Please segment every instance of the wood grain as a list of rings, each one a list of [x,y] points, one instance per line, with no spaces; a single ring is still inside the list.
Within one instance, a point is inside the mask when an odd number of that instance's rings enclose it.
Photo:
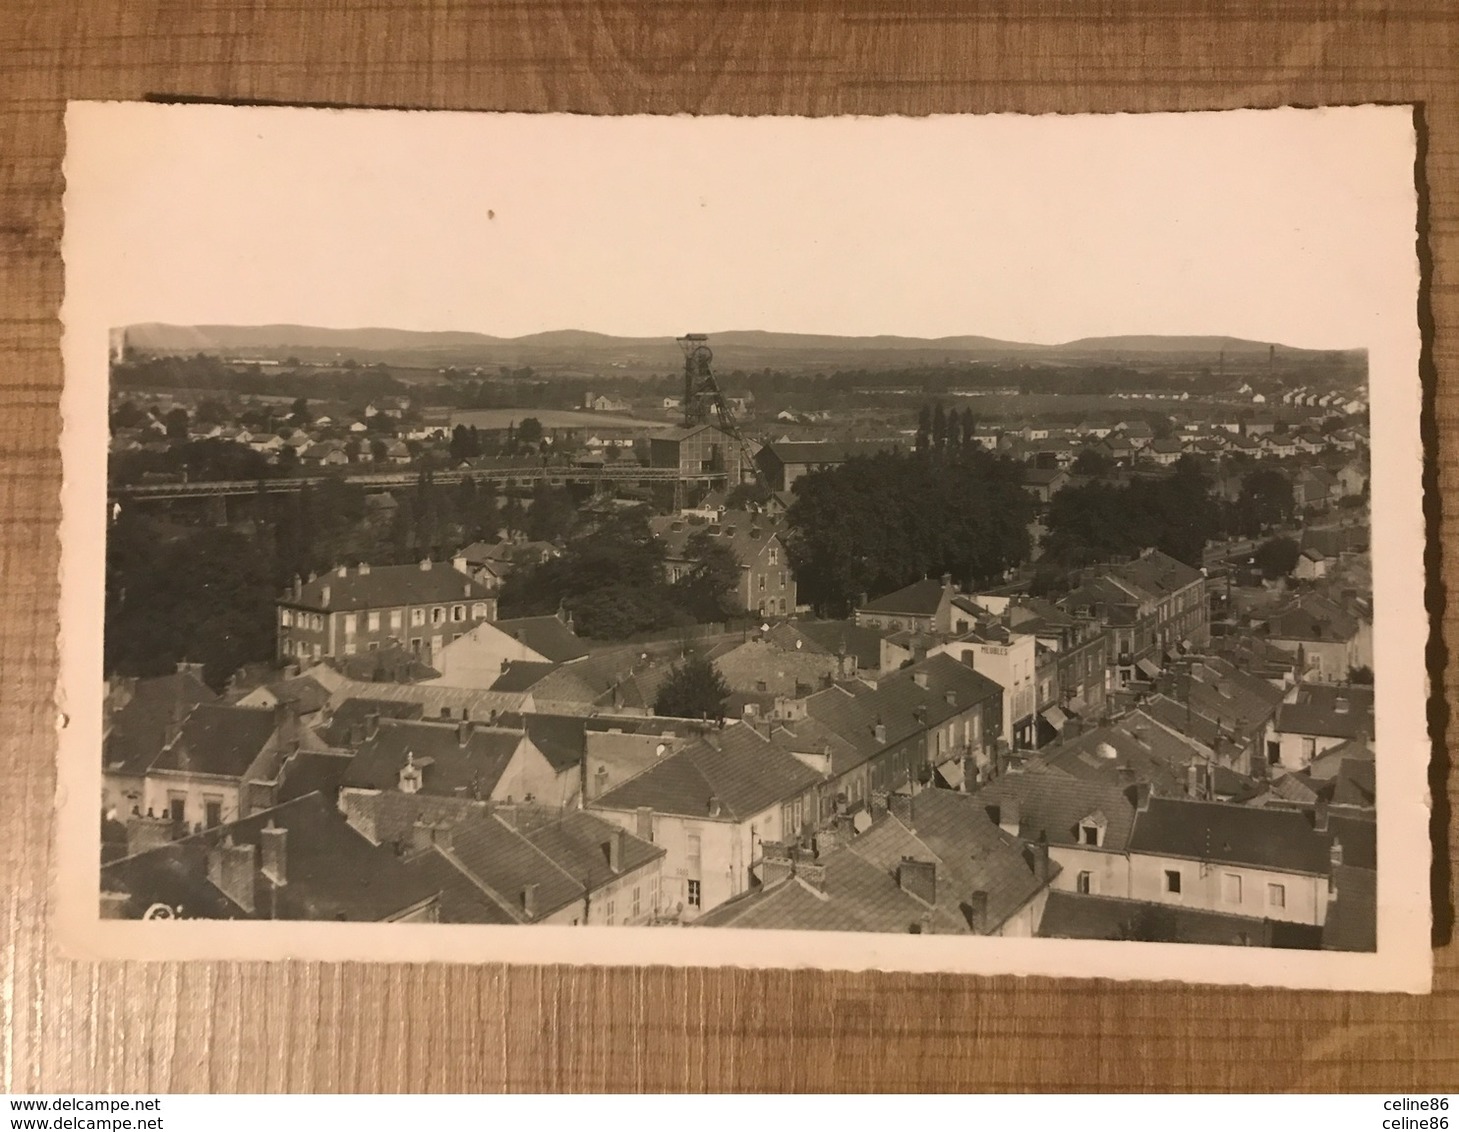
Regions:
[[[64,101],[165,95],[359,105],[595,112],[865,113],[1133,111],[1383,101],[1424,104],[1439,450],[1445,533],[1459,508],[1459,395],[1451,387],[1459,346],[1459,23],[1448,3],[1191,0],[1013,3],[955,16],[935,4],[523,2],[238,2],[9,0],[0,13],[0,592],[0,1065],[0,1087],[11,1092],[258,1090],[1073,1090],[1453,1090],[1459,1086],[1459,948],[1440,949],[1436,993],[1416,998],[1027,980],[722,971],[512,969],[291,964],[89,965],[50,955],[44,916],[55,755],[51,699],[56,661],[60,247]],[[1452,703],[1453,667],[1441,674]]]

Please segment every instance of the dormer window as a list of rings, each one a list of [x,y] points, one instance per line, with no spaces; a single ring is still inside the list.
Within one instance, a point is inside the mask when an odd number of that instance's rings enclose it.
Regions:
[[[1096,847],[1103,847],[1107,828],[1107,820],[1100,810],[1096,812],[1082,819],[1079,825],[1079,841],[1081,845]]]

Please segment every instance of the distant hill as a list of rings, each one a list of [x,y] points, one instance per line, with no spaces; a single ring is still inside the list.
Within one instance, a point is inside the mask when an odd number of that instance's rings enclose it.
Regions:
[[[672,335],[649,338],[620,337],[581,330],[558,330],[511,338],[468,332],[411,331],[386,328],[335,329],[283,324],[259,326],[183,326],[151,323],[127,327],[127,345],[148,354],[212,353],[235,358],[320,361],[350,357],[362,363],[461,367],[532,366],[547,372],[589,372],[616,369],[630,374],[677,369],[682,358]],[[1272,344],[1229,337],[1136,335],[1087,338],[1055,345],[1019,343],[972,335],[928,339],[890,335],[846,336],[727,330],[708,335],[721,369],[779,368],[801,370],[914,366],[955,362],[1195,361],[1214,361],[1224,352],[1228,360],[1266,356]],[[1349,350],[1319,351],[1276,345],[1279,356],[1287,359],[1362,352]]]

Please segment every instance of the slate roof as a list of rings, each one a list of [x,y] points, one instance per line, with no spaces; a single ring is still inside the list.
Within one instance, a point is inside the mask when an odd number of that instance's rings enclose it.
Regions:
[[[1179,561],[1159,550],[1151,550],[1131,562],[1111,567],[1109,573],[1125,584],[1132,585],[1158,598],[1162,598],[1186,588],[1202,578],[1200,570]]]
[[[281,804],[316,792],[330,802],[337,799],[339,789],[351,760],[348,755],[311,751],[300,751],[290,757],[282,767],[282,780],[277,799]]]
[[[545,615],[499,620],[493,623],[498,629],[521,642],[550,661],[563,662],[585,656],[588,651],[571,627],[555,615]]]
[[[102,870],[101,890],[129,894],[124,915],[138,919],[153,902],[182,907],[185,918],[221,919],[337,920],[375,922],[392,918],[432,898],[434,890],[409,871],[391,848],[374,846],[348,824],[342,815],[316,792],[232,823],[111,863]],[[287,884],[276,888],[260,871],[256,872],[254,910],[251,914],[229,899],[208,880],[208,850],[230,835],[236,844],[259,844],[261,829],[270,822],[286,830]]]
[[[1141,726],[1137,712],[1114,726],[1100,726],[1042,753],[1046,766],[1081,779],[1104,782],[1121,788],[1136,783],[1147,783],[1156,793],[1172,796],[1183,795],[1187,786],[1187,767],[1193,763],[1206,766],[1206,755],[1187,741],[1152,722],[1144,725],[1142,734],[1133,730]],[[1105,757],[1102,747],[1115,752],[1114,758]]]
[[[274,709],[258,709],[207,703],[195,706],[184,721],[176,740],[161,751],[151,764],[151,770],[169,770],[241,778],[259,755],[276,730]]]
[[[265,686],[267,690],[278,702],[294,704],[299,714],[312,714],[321,710],[329,700],[329,691],[310,675],[300,675],[271,683]]]
[[[128,703],[111,717],[111,725],[104,742],[104,761],[108,769],[121,774],[142,774],[164,745],[170,724],[185,717],[195,705],[216,701],[219,697],[191,671],[135,680]]]
[[[1036,486],[1049,486],[1061,479],[1068,479],[1068,473],[1062,469],[1053,469],[1034,467],[1026,467],[1022,474],[1022,480],[1025,485]]]
[[[1311,819],[1304,813],[1276,808],[1239,806],[1225,803],[1151,797],[1147,809],[1137,814],[1129,843],[1129,852],[1307,874],[1326,875],[1329,867],[1328,840],[1314,830]]]
[[[1276,711],[1275,730],[1285,733],[1351,739],[1374,736],[1373,690],[1362,686],[1339,686],[1315,684],[1303,684],[1298,687],[1295,702],[1282,704]]]
[[[824,887],[814,887],[798,876],[716,908],[698,919],[695,926],[776,929],[906,932],[928,928],[940,934],[967,934],[974,930],[967,898],[979,890],[989,895],[984,930],[991,933],[1033,898],[1046,883],[1037,876],[1032,851],[988,821],[968,796],[940,790],[924,790],[916,796],[910,816],[884,815],[870,829],[815,861],[826,870]],[[933,863],[936,877],[935,903],[930,904],[900,887],[897,870],[905,857]],[[1050,862],[1051,876],[1057,874],[1058,865]]]
[[[1171,905],[1153,904],[1127,899],[1054,890],[1050,892],[1037,933],[1040,938],[1110,940],[1125,938],[1123,933],[1142,920],[1167,937],[1168,942],[1239,946],[1274,946],[1272,927],[1268,921]],[[1317,947],[1316,931],[1307,945],[1313,950]]]
[[[944,586],[940,579],[925,578],[901,589],[873,599],[860,608],[868,612],[925,616],[931,616],[938,611],[944,592]]]
[[[605,809],[632,811],[645,805],[656,812],[710,819],[710,799],[718,800],[722,820],[737,822],[749,820],[780,802],[793,799],[822,781],[822,776],[745,724],[735,723],[701,737],[601,796],[592,805]]]
[[[406,766],[408,752],[422,773],[421,794],[487,798],[506,770],[523,737],[521,732],[468,724],[467,744],[461,745],[459,724],[382,719],[375,737],[363,743],[344,778],[345,787],[380,790],[398,790],[400,770]]]
[[[358,697],[349,697],[337,704],[332,711],[329,722],[319,733],[322,740],[331,747],[346,748],[363,739],[363,731],[368,716],[377,714],[380,718],[419,719],[423,716],[423,705],[414,702]]]
[[[812,466],[838,464],[857,457],[871,456],[879,453],[899,450],[900,446],[891,442],[861,441],[844,442],[828,441],[807,441],[803,442],[777,442],[764,446],[783,464],[808,465]]]
[[[438,923],[456,923],[510,925],[520,922],[503,905],[484,892],[479,885],[441,852],[434,849],[405,858],[405,868],[420,886],[438,894]]]
[[[1276,639],[1309,642],[1335,642],[1351,640],[1359,631],[1358,621],[1335,604],[1309,596],[1298,603],[1272,616],[1267,623],[1267,634]]]
[[[671,515],[654,517],[650,521],[651,530],[664,544],[666,556],[670,559],[682,560],[686,557],[688,541],[697,534],[705,533],[717,544],[728,548],[738,562],[743,565],[754,562],[769,544],[779,538],[781,532],[769,517],[744,511],[725,511],[715,521]]]
[[[531,741],[543,754],[558,774],[581,764],[586,750],[586,735],[589,728],[588,717],[548,714],[507,715],[497,717],[499,726],[523,729]]]
[[[426,664],[402,645],[387,643],[377,650],[372,650],[349,656],[326,657],[325,663],[348,679],[368,683],[395,684],[411,684],[440,678],[440,673]]]
[[[329,572],[303,585],[298,599],[286,594],[281,600],[283,604],[323,611],[351,611],[470,601],[490,597],[493,592],[447,563],[432,563],[428,570],[418,565],[374,566],[362,574],[359,569]],[[327,586],[330,599],[325,603],[324,592]]]
[[[1377,951],[1377,879],[1375,871],[1346,865],[1334,866],[1333,875],[1336,888],[1335,898],[1329,903],[1322,931],[1322,946],[1324,950],[1359,952]]]
[[[500,692],[527,692],[559,666],[554,662],[510,661],[507,666],[490,686],[490,690]]]
[[[1080,843],[1079,826],[1082,820],[1100,812],[1107,821],[1103,849],[1116,852],[1125,852],[1135,821],[1135,804],[1132,790],[1127,791],[1106,783],[1088,782],[1050,768],[1033,766],[1021,772],[1005,774],[971,795],[987,809],[990,819],[998,823],[1005,800],[1016,799],[1020,810],[1020,836],[1031,843],[1045,836],[1050,845],[1075,845]]]
[[[421,706],[421,718],[429,720],[470,718],[479,721],[489,720],[494,713],[520,710],[524,699],[523,694],[495,692],[484,689],[458,688],[441,684],[399,684],[344,681],[331,694],[336,704],[351,698],[363,698]]]

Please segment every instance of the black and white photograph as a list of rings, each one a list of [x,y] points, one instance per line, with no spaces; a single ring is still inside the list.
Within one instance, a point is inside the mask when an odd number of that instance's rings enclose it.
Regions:
[[[136,958],[312,958],[836,968],[1129,978],[1426,992],[1430,977],[1424,576],[1414,129],[1407,107],[1059,117],[625,118],[78,103],[68,111],[58,936],[74,954]]]

